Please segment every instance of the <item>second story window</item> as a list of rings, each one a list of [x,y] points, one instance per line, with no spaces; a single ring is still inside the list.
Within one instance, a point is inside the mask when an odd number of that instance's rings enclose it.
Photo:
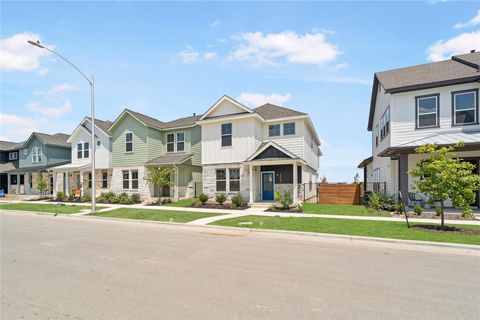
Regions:
[[[277,125],[269,125],[269,136],[272,137],[276,136],[280,136],[280,124],[275,124]]]
[[[79,159],[83,158],[83,145],[82,143],[78,143],[77,146],[77,159]]]
[[[379,143],[379,128],[378,123],[375,127],[374,133],[375,137],[375,146],[378,147]]]
[[[291,123],[287,123],[283,124],[283,134],[286,135],[294,135],[295,133],[295,123],[293,122]]]
[[[477,97],[478,90],[466,90],[464,91],[452,92],[453,114],[453,124],[456,125],[473,124],[478,123],[478,95]]]
[[[42,148],[40,147],[36,147],[32,148],[32,162],[34,163],[38,162],[42,162]]]
[[[169,134],[167,134],[167,152],[174,152],[175,142],[175,134],[171,133]]]
[[[85,143],[78,143],[77,146],[77,159],[88,158],[89,158],[89,143],[87,142],[83,142]]]
[[[439,94],[433,95],[416,97],[416,128],[426,128],[435,127],[439,126],[439,110],[438,106],[439,102]]]
[[[380,135],[382,141],[389,133],[390,129],[390,107],[387,107],[387,108],[382,116],[380,120]]]
[[[9,155],[9,160],[17,160],[18,158],[18,152],[10,152]]]
[[[222,124],[221,127],[221,146],[223,147],[232,145],[232,124],[230,123],[226,124]]]
[[[184,151],[185,147],[185,133],[183,132],[179,132],[177,133],[176,134],[176,140],[177,152],[179,152]]]
[[[133,152],[133,132],[127,132],[125,135],[125,152]]]

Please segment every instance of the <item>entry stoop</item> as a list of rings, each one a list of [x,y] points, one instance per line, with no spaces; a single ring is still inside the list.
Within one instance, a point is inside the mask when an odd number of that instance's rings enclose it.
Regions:
[[[255,208],[266,209],[273,205],[275,203],[273,202],[265,202],[261,201],[263,202],[255,202],[249,206],[252,208]]]

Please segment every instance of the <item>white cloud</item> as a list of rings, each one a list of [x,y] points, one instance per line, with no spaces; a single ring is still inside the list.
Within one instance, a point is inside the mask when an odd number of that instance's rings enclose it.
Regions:
[[[221,21],[220,20],[217,20],[213,21],[210,25],[210,27],[214,28],[220,25],[221,23]]]
[[[291,95],[290,93],[282,94],[278,94],[276,93],[268,95],[262,94],[261,93],[243,92],[235,99],[252,108],[260,106],[267,103],[282,105],[290,99]]]
[[[206,60],[210,60],[216,57],[217,53],[215,52],[206,52],[202,55],[204,55],[204,59]]]
[[[479,49],[480,45],[480,30],[461,34],[453,38],[446,40],[440,40],[435,43],[428,48],[428,61],[435,61],[444,60],[449,58],[453,55],[468,53],[473,49]]]
[[[480,10],[478,10],[476,16],[464,23],[458,23],[453,26],[453,27],[457,29],[471,27],[475,26],[479,24],[480,24]]]
[[[71,85],[64,83],[63,84],[59,84],[48,90],[42,90],[34,91],[34,95],[40,96],[44,96],[49,97],[63,93],[75,90],[75,87]]]
[[[19,142],[24,140],[34,131],[40,131],[49,125],[48,119],[40,118],[41,119],[27,118],[9,114],[0,113],[0,134],[3,140],[15,141]]]
[[[330,68],[331,71],[336,72],[339,70],[348,68],[348,63],[341,63],[337,64]]]
[[[28,109],[33,112],[52,118],[58,118],[65,114],[70,112],[72,111],[72,107],[71,102],[67,99],[61,106],[55,107],[46,107],[41,104],[42,103],[35,102],[31,102],[27,104]]]
[[[280,33],[263,34],[262,32],[243,33],[233,36],[234,40],[242,42],[230,55],[230,59],[241,61],[251,61],[256,65],[269,65],[273,66],[282,63],[308,64],[323,65],[336,59],[341,53],[335,45],[327,42],[324,34],[320,32],[307,33],[303,35],[287,30]]]
[[[9,71],[22,71],[24,72],[38,70],[41,75],[45,73],[47,69],[40,69],[40,59],[42,57],[49,55],[50,53],[46,50],[34,47],[26,42],[29,40],[41,40],[41,37],[37,34],[29,32],[26,32],[18,34],[0,40],[0,71],[8,72]]]
[[[183,63],[197,63],[199,59],[200,54],[196,51],[190,46],[186,46],[185,49],[185,50],[179,52],[178,55]]]

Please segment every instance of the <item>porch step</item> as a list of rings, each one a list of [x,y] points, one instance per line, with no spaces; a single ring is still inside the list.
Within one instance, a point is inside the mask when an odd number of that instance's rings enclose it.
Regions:
[[[273,202],[255,202],[249,207],[254,208],[268,208],[274,204]]]

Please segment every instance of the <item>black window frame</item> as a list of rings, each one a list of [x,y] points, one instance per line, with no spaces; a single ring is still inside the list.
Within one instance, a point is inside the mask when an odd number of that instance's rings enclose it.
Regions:
[[[133,153],[134,148],[133,144],[134,138],[134,133],[130,131],[129,132],[125,132],[125,152],[128,153]],[[130,135],[131,135],[131,139],[129,142],[128,137]],[[130,145],[130,150],[128,150],[128,146]]]
[[[175,152],[175,133],[167,133],[166,138],[166,152],[169,153]],[[174,138],[170,141],[169,142],[169,137],[173,137]],[[171,150],[169,150],[169,149],[171,145]]]
[[[479,90],[480,89],[477,88],[473,89],[469,89],[451,92],[451,97],[452,119],[452,126],[462,126],[475,125],[479,124],[479,100],[478,102],[479,96]],[[475,112],[475,120],[474,122],[466,123],[461,123],[457,124],[455,120],[456,119],[455,100],[455,95],[460,94],[469,93],[471,92],[475,93],[475,104],[473,109]]]
[[[227,187],[226,185],[227,179],[226,175],[227,169],[223,168],[219,168],[221,169],[216,169],[215,172],[216,184],[215,182],[216,188],[216,192],[225,192],[227,191]],[[223,178],[219,178],[219,172],[222,172],[223,170]],[[223,191],[222,188],[219,188],[219,182],[222,186],[223,184]]]
[[[233,127],[232,123],[223,123],[225,124],[221,124],[221,146],[224,147],[228,147],[232,146],[232,137]],[[227,128],[230,127],[229,132],[225,133],[224,132],[224,128]]]
[[[179,131],[181,132],[176,132],[175,137],[176,141],[175,142],[176,149],[176,152],[181,152],[185,151],[185,131]],[[179,140],[179,134],[182,134],[183,136],[183,140]],[[182,146],[180,150],[179,145],[181,145]]]
[[[269,135],[269,137],[276,137],[281,135],[281,125],[279,124],[271,124],[273,125],[269,125],[268,131]],[[278,134],[272,134],[272,128],[277,128],[278,126]]]
[[[434,94],[423,95],[419,96],[415,96],[415,129],[424,129],[439,128],[440,126],[440,96],[439,92]],[[419,123],[419,106],[420,108],[419,101],[419,100],[423,99],[432,98],[435,97],[436,99],[436,125],[426,126],[420,126]]]
[[[294,122],[287,122],[289,123],[284,123],[283,126],[283,135],[295,135],[296,133],[296,123]],[[288,126],[289,125],[293,125],[293,132],[287,133],[286,126]]]
[[[102,171],[102,188],[104,189],[108,188],[108,171]]]
[[[229,175],[228,177],[229,185],[229,189],[228,187],[229,192],[240,192],[240,168],[229,168],[228,171]],[[238,172],[238,178],[233,179],[232,176],[232,171],[234,171]],[[234,190],[233,188],[232,190],[232,183],[233,181],[233,185],[237,185]]]

